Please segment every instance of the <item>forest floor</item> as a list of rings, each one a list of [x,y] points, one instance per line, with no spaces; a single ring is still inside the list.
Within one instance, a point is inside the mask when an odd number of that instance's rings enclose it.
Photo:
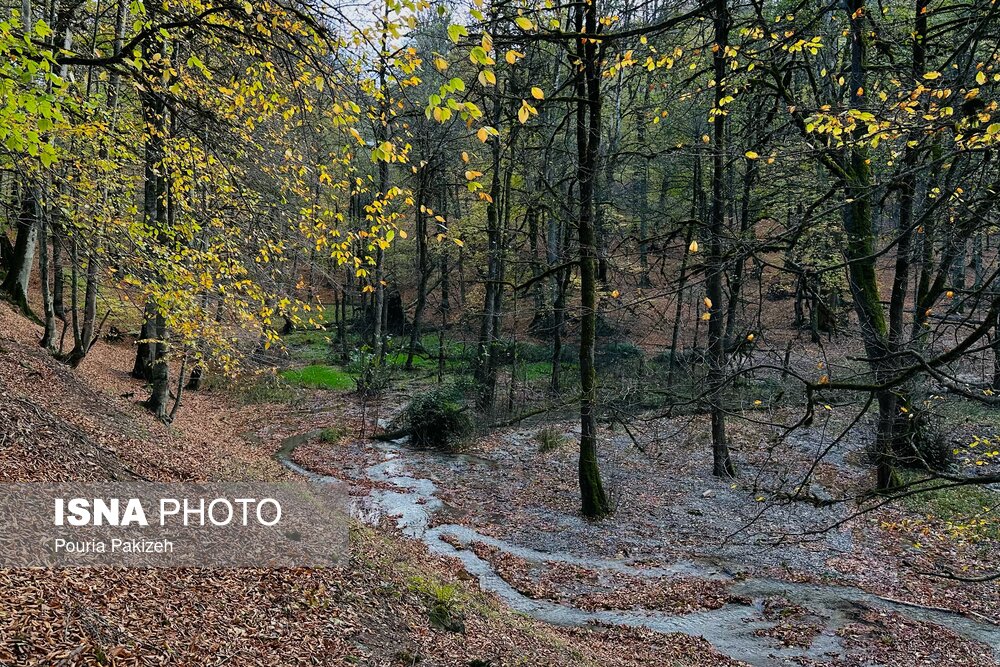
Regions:
[[[995,492],[977,489],[964,508],[985,516],[976,536],[951,533],[929,503],[859,504],[874,481],[866,453],[871,425],[866,417],[851,425],[852,412],[824,409],[814,425],[775,439],[773,424],[795,422],[795,412],[779,408],[759,422],[733,420],[729,430],[740,475],[734,482],[712,477],[705,416],[633,420],[628,430],[603,428],[601,467],[615,504],[613,517],[593,523],[579,518],[575,446],[579,428],[572,418],[545,418],[470,438],[459,455],[412,449],[404,439],[386,444],[369,438],[374,412],[384,426],[407,400],[412,388],[364,406],[354,397],[312,391],[303,402],[307,416],[274,424],[261,437],[284,444],[290,468],[351,482],[361,516],[394,524],[402,534],[422,540],[434,552],[452,557],[513,608],[554,623],[633,626],[705,637],[722,653],[753,665],[996,665],[1000,650],[1000,584],[956,582],[926,574],[945,570],[973,576],[994,566],[998,551]],[[955,438],[995,437],[990,419],[952,426]],[[811,481],[798,501],[787,497],[811,467]],[[831,437],[846,433],[832,448]]]
[[[188,393],[173,426],[159,425],[138,403],[144,389],[127,375],[133,347],[127,343],[98,345],[80,370],[70,371],[37,348],[38,329],[0,304],[0,478],[5,481],[151,478],[159,480],[272,480],[295,474],[328,475],[350,482],[358,514],[348,567],[326,570],[0,570],[0,664],[348,665],[835,665],[840,666],[995,665],[1000,639],[1000,588],[995,584],[961,584],[919,574],[942,566],[960,571],[997,560],[996,541],[939,539],[919,506],[891,506],[843,522],[853,507],[782,501],[780,490],[814,458],[824,423],[802,431],[776,449],[766,430],[743,422],[733,427],[734,450],[742,476],[734,483],[712,478],[701,417],[662,418],[642,423],[630,434],[608,428],[602,434],[602,467],[616,507],[612,517],[592,524],[577,513],[573,419],[529,422],[471,439],[460,456],[413,450],[403,441],[385,443],[369,440],[373,409],[345,391],[303,390],[294,402],[248,403],[238,393],[217,389]],[[847,495],[867,484],[862,428],[820,464],[808,493],[816,497]],[[383,424],[408,400],[406,391],[385,395],[377,407]],[[542,428],[561,435],[542,451],[538,439]],[[767,477],[753,474],[759,463],[781,461]]]
[[[641,629],[555,627],[512,612],[444,558],[430,555],[421,543],[358,524],[353,528],[348,566],[320,570],[190,569],[0,569],[0,661],[1,665],[268,665],[668,665],[687,666],[736,664],[717,654],[706,641],[679,633],[661,634]],[[274,460],[275,442],[253,437],[275,419],[294,421],[302,409],[282,403],[242,403],[229,391],[188,392],[175,422],[169,428],[154,420],[137,401],[145,397],[143,386],[128,376],[134,348],[130,343],[97,345],[80,369],[72,371],[48,356],[36,345],[41,330],[0,302],[0,478],[3,482],[150,479],[165,481],[277,480],[293,475]],[[443,604],[462,632],[439,629],[431,619]]]

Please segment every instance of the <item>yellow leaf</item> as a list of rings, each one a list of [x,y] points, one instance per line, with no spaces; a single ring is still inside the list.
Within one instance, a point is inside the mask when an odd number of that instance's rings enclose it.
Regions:
[[[981,71],[976,74],[976,82],[980,85],[985,85],[987,82],[987,78],[985,74]]]
[[[530,113],[526,107],[522,105],[518,112],[518,119],[521,124],[526,123],[530,116]]]
[[[745,157],[746,157],[751,160],[755,160],[759,158],[759,154],[754,151],[750,150],[749,150],[745,152]]]
[[[492,70],[484,70],[479,74],[478,79],[481,85],[485,86],[496,85],[496,76]]]
[[[694,253],[698,252],[699,247],[697,241],[692,241],[690,245],[689,246],[689,252]]]
[[[532,30],[534,26],[533,22],[526,17],[520,16],[515,19],[515,23],[523,30]]]
[[[484,143],[488,140],[489,134],[485,128],[480,128],[477,132],[477,137],[480,141]]]
[[[937,79],[941,76],[940,72],[935,71],[931,71],[924,74],[922,78],[929,80],[933,80]]]
[[[544,93],[542,89],[538,87],[531,87],[531,94],[534,99],[539,100],[544,99]]]
[[[700,319],[704,321],[709,321],[711,318],[711,314],[707,312],[703,313]]]
[[[712,301],[709,297],[705,296],[703,300],[705,307],[711,309],[713,305]]]

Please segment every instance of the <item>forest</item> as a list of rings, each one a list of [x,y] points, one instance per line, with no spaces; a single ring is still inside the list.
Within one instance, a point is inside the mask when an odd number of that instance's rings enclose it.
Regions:
[[[333,568],[27,568],[10,566],[0,532],[0,665],[665,665],[994,666],[1000,656],[1000,5],[986,0],[22,0],[0,12],[0,484],[297,482],[346,488],[351,512],[348,564]]]

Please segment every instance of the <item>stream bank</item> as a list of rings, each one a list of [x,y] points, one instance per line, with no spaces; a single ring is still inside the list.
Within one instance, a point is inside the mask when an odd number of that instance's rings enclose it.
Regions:
[[[778,667],[784,665],[833,664],[850,652],[842,637],[849,625],[861,622],[866,614],[896,615],[917,622],[946,628],[964,640],[992,648],[992,660],[1000,659],[1000,627],[950,611],[915,606],[869,593],[855,587],[805,581],[792,581],[752,574],[744,564],[720,558],[677,558],[665,564],[651,564],[645,558],[588,556],[542,536],[516,541],[491,534],[490,530],[448,520],[456,511],[443,499],[449,492],[440,485],[446,472],[461,474],[477,468],[495,483],[496,460],[481,456],[453,455],[411,450],[402,439],[385,443],[362,443],[376,461],[362,468],[363,480],[371,489],[354,504],[357,518],[372,525],[390,519],[404,536],[422,541],[431,553],[457,559],[482,588],[495,594],[514,610],[555,625],[629,627],[704,637],[721,653],[756,667]],[[566,567],[589,573],[596,587],[614,588],[617,577],[625,576],[659,584],[679,578],[724,584],[727,598],[718,606],[683,613],[630,607],[587,609],[572,604],[572,599],[548,599],[531,596],[503,576],[493,559],[483,557],[483,548],[537,570]],[[318,430],[286,437],[277,455],[283,465],[319,484],[329,478],[292,460],[296,448],[319,437]],[[777,641],[785,625],[780,614],[771,613],[774,607],[799,610],[792,621],[814,628],[805,640]],[[568,515],[557,519],[573,523],[577,518]]]

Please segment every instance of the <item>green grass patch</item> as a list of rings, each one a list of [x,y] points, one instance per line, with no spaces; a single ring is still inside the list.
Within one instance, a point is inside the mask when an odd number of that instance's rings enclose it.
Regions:
[[[318,364],[314,364],[305,367],[283,371],[281,375],[287,382],[304,387],[334,390],[350,390],[355,388],[354,380],[347,372],[331,366]]]
[[[461,591],[457,585],[438,581],[429,578],[416,576],[411,578],[409,582],[410,590],[420,595],[428,603],[428,619],[433,627],[454,632],[464,632],[465,628],[464,624],[462,606],[463,596]]]
[[[993,540],[1000,540],[1000,493],[980,486],[969,485],[936,490],[903,498],[903,505],[910,511],[946,522],[956,534],[964,534],[969,537]]]
[[[437,368],[438,362],[436,358],[428,358],[415,353],[413,359],[413,368],[418,369],[424,369]],[[408,354],[405,350],[399,352],[391,353],[386,356],[386,363],[397,366],[401,368],[405,367]]]
[[[447,361],[454,360],[470,360],[474,358],[476,349],[475,344],[468,344],[458,340],[449,339],[446,335],[444,342],[444,352]],[[436,360],[439,348],[439,339],[437,333],[430,333],[421,337],[421,344],[426,351]]]
[[[959,398],[948,397],[944,400],[934,401],[933,410],[938,414],[945,425],[966,425],[989,426],[996,427],[1000,426],[1000,410],[993,406],[970,400]]]
[[[531,382],[551,377],[552,371],[552,366],[551,362],[545,361],[539,361],[519,364],[516,372],[516,376],[519,381]],[[565,363],[562,369],[566,369]]]
[[[535,361],[537,362],[518,363],[514,372],[514,376],[517,381],[532,383],[543,381],[547,381],[551,378],[552,370],[552,365],[550,361]],[[561,368],[561,374],[564,383],[570,381],[577,376],[578,370],[578,364],[563,362]]]
[[[282,341],[285,345],[291,359],[306,362],[323,362],[330,358],[332,351],[332,344],[334,333],[323,330],[307,330],[303,331],[296,331],[283,337]]]

